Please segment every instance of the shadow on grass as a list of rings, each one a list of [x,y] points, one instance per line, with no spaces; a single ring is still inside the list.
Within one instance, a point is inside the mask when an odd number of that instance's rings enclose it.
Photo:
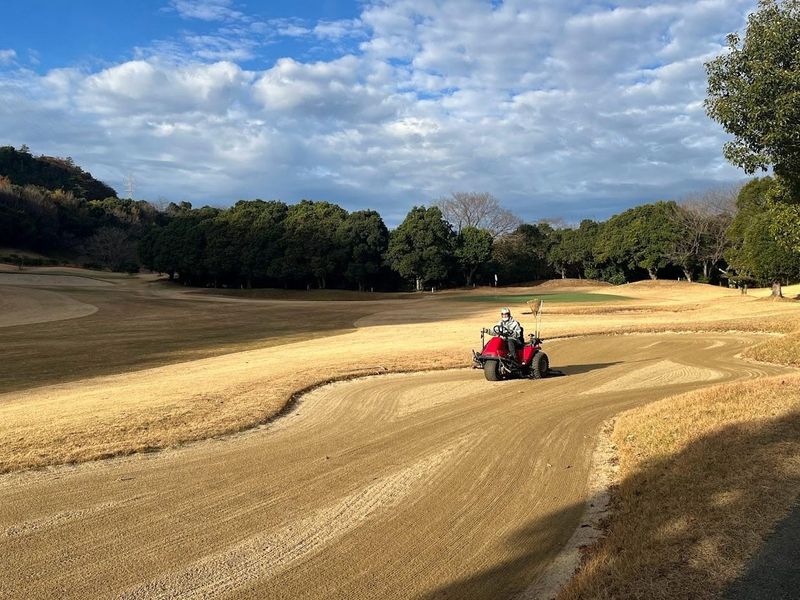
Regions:
[[[749,425],[732,425],[692,442],[677,454],[645,463],[642,469],[619,483],[613,497],[615,516],[604,538],[595,547],[581,575],[562,591],[560,598],[618,599],[623,598],[716,599],[746,567],[748,558],[758,551],[765,537],[795,501],[800,487],[800,472],[796,458],[800,452],[800,412],[786,416]],[[422,597],[426,600],[443,598],[485,600],[515,597],[532,584],[547,562],[580,524],[584,505],[572,505],[523,526],[506,539],[510,558],[463,579],[453,581]]]

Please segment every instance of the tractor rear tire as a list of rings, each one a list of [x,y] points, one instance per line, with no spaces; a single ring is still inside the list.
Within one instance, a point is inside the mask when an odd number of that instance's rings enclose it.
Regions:
[[[499,361],[495,360],[486,360],[483,365],[484,374],[487,381],[499,381],[501,378],[499,370]]]
[[[531,371],[533,379],[541,379],[546,377],[549,371],[549,360],[547,356],[544,352],[539,351],[534,355],[531,367]]]

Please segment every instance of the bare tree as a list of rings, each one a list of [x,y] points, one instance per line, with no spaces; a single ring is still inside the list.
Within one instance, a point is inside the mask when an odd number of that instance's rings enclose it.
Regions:
[[[705,213],[693,205],[674,205],[676,209],[672,212],[671,219],[678,234],[668,254],[669,259],[683,270],[684,275],[689,282],[693,281],[694,269],[701,260],[701,254],[707,234],[708,224]]]
[[[86,252],[104,266],[117,270],[134,261],[136,254],[136,244],[126,231],[117,227],[105,226],[99,228],[89,239],[86,244]]]
[[[709,277],[712,268],[721,262],[726,251],[730,248],[731,242],[728,234],[728,230],[736,214],[736,200],[742,188],[741,184],[711,190],[704,195],[703,204],[708,214],[708,233],[702,257],[704,277]]]
[[[448,197],[444,197],[438,200],[433,204],[441,210],[444,217],[458,232],[467,227],[473,227],[488,230],[494,238],[512,232],[523,222],[510,211],[502,207],[499,202],[492,194],[485,192],[454,192]]]
[[[714,267],[722,261],[725,251],[731,246],[727,233],[736,211],[736,199],[742,185],[736,185],[710,189],[702,193],[689,195],[682,200],[674,214],[676,229],[681,233],[670,254],[670,259],[681,266],[687,279],[691,281],[695,267],[701,266],[704,279],[708,280]]]

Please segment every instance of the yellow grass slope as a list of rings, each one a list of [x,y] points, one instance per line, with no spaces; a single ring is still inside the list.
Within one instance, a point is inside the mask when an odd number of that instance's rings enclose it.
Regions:
[[[470,365],[470,348],[477,347],[479,328],[494,323],[496,307],[449,301],[437,295],[422,301],[392,301],[387,308],[355,321],[357,331],[332,338],[316,337],[310,331],[308,340],[274,348],[270,347],[109,376],[0,394],[0,472],[91,459],[169,446],[250,427],[275,416],[296,392],[328,380],[376,372],[417,370]],[[795,304],[760,302],[719,288],[691,284],[650,286],[628,286],[624,294],[635,297],[625,312],[606,312],[603,305],[588,313],[585,307],[564,305],[545,307],[544,336],[549,337],[587,333],[651,331],[780,331],[791,327],[798,314]],[[527,290],[535,296],[537,287]]]

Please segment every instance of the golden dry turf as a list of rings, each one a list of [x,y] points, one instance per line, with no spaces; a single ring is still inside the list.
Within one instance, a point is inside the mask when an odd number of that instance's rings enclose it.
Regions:
[[[373,297],[356,303],[350,294],[322,293],[287,298],[285,294],[190,293],[143,278],[106,277],[89,272],[41,269],[22,274],[0,272],[0,343],[4,349],[0,385],[0,474],[178,446],[193,441],[249,429],[278,415],[300,391],[328,381],[367,374],[466,366],[478,329],[495,320],[494,304],[455,302],[463,294],[494,294],[494,290],[458,291],[422,296]],[[798,481],[800,378],[792,373],[759,380],[713,385],[717,370],[687,372],[686,385],[712,385],[626,412],[619,419],[613,436],[620,453],[620,480],[613,497],[614,512],[602,541],[587,557],[586,565],[560,597],[716,598],[795,500]],[[545,305],[545,337],[652,332],[700,332],[770,334],[759,346],[741,342],[744,355],[755,360],[800,367],[799,303],[770,301],[758,290],[743,298],[735,291],[687,283],[645,282],[614,288],[573,283],[575,291],[624,295],[627,301]],[[529,296],[571,288],[568,281],[502,292]],[[661,358],[654,368],[668,372],[671,359],[690,364],[692,356]],[[392,495],[412,484],[385,479]],[[633,396],[620,407],[637,406]],[[569,401],[580,401],[577,390]]]
[[[588,598],[717,599],[737,576],[741,575],[747,560],[758,551],[767,535],[797,502],[800,485],[800,374],[789,374],[759,380],[720,385],[670,398],[626,412],[618,418],[612,438],[619,452],[620,470],[612,498],[612,517],[605,524],[604,539],[586,552],[581,570],[559,594],[558,600]],[[753,325],[784,332],[789,324],[795,328],[784,336],[775,337],[744,350],[743,355],[757,361],[800,367],[800,321],[767,319]]]

